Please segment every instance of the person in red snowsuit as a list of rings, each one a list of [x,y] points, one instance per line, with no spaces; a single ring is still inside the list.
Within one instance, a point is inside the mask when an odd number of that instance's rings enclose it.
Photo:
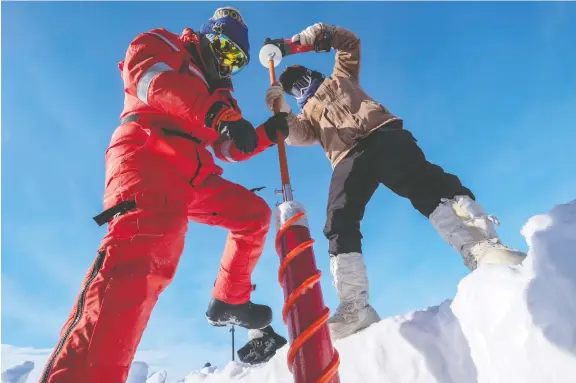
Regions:
[[[246,120],[232,95],[231,75],[241,70],[250,61],[247,29],[238,10],[227,7],[218,9],[212,18],[197,33],[187,27],[180,37],[160,28],[140,34],[129,45],[125,59],[119,64],[125,89],[125,104],[120,124],[114,132],[105,156],[106,164],[104,211],[94,219],[100,224],[108,223],[108,232],[102,241],[93,264],[83,281],[79,295],[41,378],[42,383],[124,383],[137,347],[159,295],[173,279],[183,250],[188,220],[229,229],[229,234],[206,315],[212,326],[235,324],[252,330],[270,325],[272,315],[270,307],[251,303],[250,298],[253,289],[251,274],[261,254],[270,224],[271,210],[264,200],[246,188],[221,178],[222,171],[206,147],[211,147],[216,157],[227,162],[244,161],[274,145],[277,131],[287,134],[286,114],[275,115],[256,128]]]

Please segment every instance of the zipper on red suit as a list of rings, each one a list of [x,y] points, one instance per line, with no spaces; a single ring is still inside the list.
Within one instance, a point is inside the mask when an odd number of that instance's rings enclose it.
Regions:
[[[106,252],[101,250],[98,254],[94,262],[92,271],[89,277],[84,284],[77,301],[76,312],[74,320],[63,334],[50,359],[46,366],[45,370],[39,383],[47,383],[49,374],[53,366],[54,361],[62,349],[71,332],[81,319],[84,308],[85,295],[87,290],[98,274],[102,267]]]

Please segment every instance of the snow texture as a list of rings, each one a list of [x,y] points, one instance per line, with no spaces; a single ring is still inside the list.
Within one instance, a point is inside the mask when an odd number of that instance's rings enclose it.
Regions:
[[[460,282],[455,299],[427,309],[383,320],[359,333],[334,343],[341,356],[340,376],[342,383],[355,382],[404,383],[576,383],[576,265],[576,201],[554,207],[548,214],[532,217],[523,227],[522,232],[530,248],[528,256],[523,265],[512,267],[494,265],[482,267],[467,276]],[[286,363],[287,345],[268,364],[253,367],[231,362],[222,370],[210,374],[190,373],[185,383],[215,383],[237,381],[245,383],[275,382],[282,383],[293,383]]]
[[[144,362],[140,361],[134,361],[131,366],[126,383],[145,383],[148,375],[148,364]]]
[[[1,381],[4,383],[25,383],[30,373],[34,368],[34,363],[31,361],[25,361],[12,367],[2,372],[1,377]]]
[[[152,374],[145,382],[148,383],[165,383],[167,378],[167,371],[163,370],[162,370]]]
[[[532,217],[521,230],[529,246],[528,257],[521,266],[482,266],[461,280],[456,297],[437,306],[382,320],[363,331],[334,343],[341,356],[340,378],[342,383],[366,382],[393,383],[576,383],[576,264],[576,201],[556,206],[549,213]],[[213,365],[191,373],[177,383],[214,383],[229,382],[258,383],[262,382],[293,383],[286,361],[288,346],[284,346],[268,363],[255,367],[232,361],[221,370]],[[166,379],[166,371],[159,371],[146,380],[147,364],[134,362],[128,383],[166,383],[176,381]],[[2,374],[2,383],[24,383],[26,379],[4,378],[17,366]]]
[[[252,329],[248,330],[248,341],[256,339],[261,338],[265,335],[264,334],[260,329]]]

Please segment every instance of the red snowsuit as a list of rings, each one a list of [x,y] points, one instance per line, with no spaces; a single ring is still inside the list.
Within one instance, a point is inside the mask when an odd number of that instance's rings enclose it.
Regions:
[[[258,148],[249,155],[243,153],[214,129],[220,118],[241,113],[227,88],[211,89],[202,71],[202,63],[196,62],[184,44],[197,44],[194,34],[185,39],[160,28],[138,35],[129,46],[125,60],[120,64],[125,90],[125,106],[121,116],[123,123],[115,130],[106,153],[106,177],[104,207],[110,214],[102,222],[109,221],[108,232],[103,239],[93,266],[86,276],[74,307],[62,330],[60,340],[46,366],[41,383],[123,383],[126,379],[131,362],[158,296],[173,279],[183,249],[188,220],[222,227],[230,230],[213,292],[215,298],[233,304],[246,303],[252,292],[251,273],[261,253],[269,227],[271,212],[264,200],[245,188],[221,178],[222,169],[216,165],[206,146],[211,146],[217,158],[228,162],[245,160],[273,145],[262,126],[256,129],[259,140]],[[219,101],[228,104],[206,127],[206,114]]]

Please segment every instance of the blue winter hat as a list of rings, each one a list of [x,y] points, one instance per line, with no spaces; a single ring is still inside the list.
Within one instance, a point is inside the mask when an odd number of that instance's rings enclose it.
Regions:
[[[231,40],[243,51],[249,62],[250,56],[250,48],[248,36],[248,29],[239,11],[233,7],[227,6],[226,7],[218,8],[210,19],[200,27],[199,32],[206,35],[218,35],[222,34],[227,36]]]

